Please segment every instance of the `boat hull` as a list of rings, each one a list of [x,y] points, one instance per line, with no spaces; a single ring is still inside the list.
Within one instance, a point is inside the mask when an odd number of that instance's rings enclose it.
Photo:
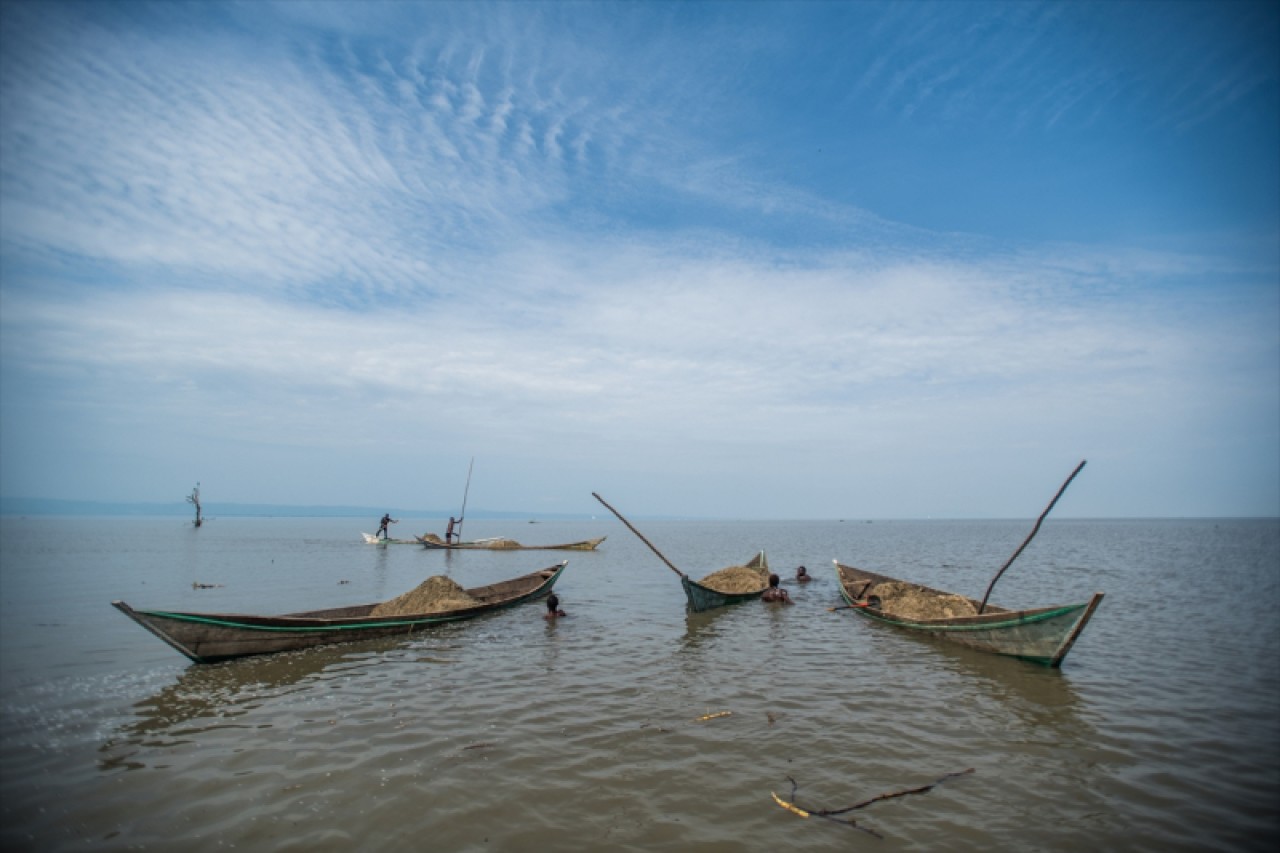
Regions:
[[[687,600],[689,610],[693,612],[701,612],[725,606],[742,603],[760,598],[764,591],[739,594],[723,593],[701,585],[684,576],[681,580]]]
[[[700,612],[759,599],[767,589],[767,585],[758,590],[744,593],[727,593],[710,588],[692,580],[687,575],[681,575],[681,582],[686,596],[688,609],[693,612]],[[767,559],[763,551],[747,563],[747,567],[768,571]]]
[[[248,656],[294,651],[325,645],[390,637],[402,637],[435,625],[469,619],[539,599],[549,594],[567,565],[562,564],[498,583],[466,590],[481,604],[458,610],[403,616],[369,616],[378,603],[276,616],[135,610],[123,601],[112,601],[113,606],[194,662],[210,663]]]
[[[549,545],[525,545],[502,539],[476,541],[456,543],[447,543],[433,536],[429,537],[416,537],[415,542],[428,549],[441,550],[552,550],[587,551],[595,550],[607,537],[602,537],[577,542]]]
[[[1023,610],[1009,610],[989,604],[981,615],[922,620],[907,618],[875,608],[868,597],[875,584],[882,582],[905,583],[894,578],[843,565],[836,562],[836,569],[842,596],[848,605],[860,615],[869,619],[986,652],[1013,657],[1052,667],[1059,667],[1101,602],[1104,593],[1095,593],[1087,602]],[[939,596],[949,594],[916,584],[910,584],[916,591]],[[976,608],[980,602],[968,599]]]

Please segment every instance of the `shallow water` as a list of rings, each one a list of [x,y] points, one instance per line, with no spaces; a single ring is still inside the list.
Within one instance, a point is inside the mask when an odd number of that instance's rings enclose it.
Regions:
[[[1,843],[6,850],[242,849],[261,850],[569,850],[920,849],[1271,850],[1280,837],[1280,521],[1050,521],[996,587],[991,601],[1013,607],[1082,601],[1099,589],[1108,596],[1059,671],[943,645],[841,612],[831,559],[978,597],[1031,528],[1029,522],[637,522],[670,560],[696,578],[764,551],[784,579],[805,563],[816,580],[790,589],[794,606],[751,604],[690,616],[675,575],[618,522],[469,522],[468,536],[509,536],[533,545],[609,535],[599,552],[428,552],[413,546],[367,546],[358,536],[367,519],[215,519],[199,530],[172,519],[0,519]],[[408,638],[210,665],[194,665],[108,606],[116,598],[140,607],[273,613],[393,598],[438,573],[471,587],[547,566],[570,560],[557,589],[570,618],[548,624],[535,604]],[[880,794],[923,786],[972,767],[925,793],[883,800],[852,813],[857,827],[791,814],[773,803],[771,791],[811,809],[841,809]],[[444,528],[438,520],[403,520],[399,532]]]

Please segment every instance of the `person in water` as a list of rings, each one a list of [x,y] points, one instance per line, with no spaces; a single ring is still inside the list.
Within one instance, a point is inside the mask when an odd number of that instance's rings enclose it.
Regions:
[[[399,520],[392,519],[387,512],[380,521],[380,525],[377,536],[383,538],[389,538],[389,534],[388,525],[392,523],[397,523]]]
[[[769,602],[776,602],[789,604],[792,603],[787,592],[779,586],[780,582],[779,576],[775,573],[771,573],[769,577],[769,586],[762,596],[762,600]]]
[[[546,601],[547,607],[547,612],[544,617],[547,620],[568,616],[566,612],[559,608],[559,598],[553,593],[548,596]]]
[[[799,583],[807,583],[813,578],[808,574],[805,566],[802,565],[797,568],[796,575],[796,581]]]

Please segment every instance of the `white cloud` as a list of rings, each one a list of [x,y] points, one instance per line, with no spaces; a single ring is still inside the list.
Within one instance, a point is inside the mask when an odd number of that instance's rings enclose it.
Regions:
[[[1068,245],[1030,248],[909,228],[852,205],[847,196],[762,178],[752,141],[718,145],[717,79],[680,79],[694,64],[614,68],[600,46],[538,50],[554,27],[525,42],[467,30],[437,38],[433,29],[372,49],[360,32],[263,53],[231,43],[229,35],[148,37],[141,29],[83,21],[58,36],[86,49],[2,56],[3,313],[5,494],[69,491],[93,467],[103,497],[154,498],[121,490],[130,469],[186,470],[192,445],[205,449],[247,499],[308,500],[290,487],[339,503],[386,498],[421,504],[412,472],[375,485],[360,465],[369,451],[398,460],[407,472],[476,453],[502,458],[531,478],[634,477],[648,491],[648,511],[698,511],[696,482],[751,475],[759,487],[732,499],[733,513],[912,512],[907,493],[888,489],[894,471],[950,470],[951,482],[996,456],[1011,479],[1041,477],[1009,460],[1072,457],[1095,446],[1152,462],[1180,445],[1150,437],[1152,420],[1183,442],[1244,412],[1264,434],[1277,428],[1256,385],[1276,380],[1275,306],[1238,282],[1275,274],[1204,255]],[[861,84],[891,109],[946,114],[992,81],[949,52],[920,56],[909,40],[869,59]],[[1114,95],[1105,76],[1086,70],[1027,106],[1042,125],[1069,120],[1086,100]],[[842,492],[834,469],[873,471],[879,494]],[[1237,282],[1221,302],[1208,293],[1223,276]],[[513,480],[505,484],[511,502],[535,489]],[[295,13],[313,22],[331,20],[323,6]],[[1041,38],[1052,25],[1051,13],[1031,16]],[[1142,505],[1132,485],[1115,506]],[[352,497],[352,481],[385,492]],[[677,481],[689,498],[662,496]],[[802,238],[776,237],[779,222]],[[1030,44],[1008,61],[1031,61]],[[667,56],[652,43],[636,53]]]
[[[608,456],[624,447],[628,465],[644,460],[652,477],[686,470],[688,448],[712,441],[711,469],[762,457],[761,480],[778,477],[776,465],[801,464],[819,447],[835,458],[913,454],[934,458],[950,452],[1027,455],[1017,442],[1064,442],[1066,453],[1155,426],[1178,432],[1203,409],[1239,410],[1240,387],[1207,388],[1208,374],[1258,362],[1276,349],[1274,338],[1246,347],[1248,319],[1231,312],[1190,323],[1111,299],[1065,309],[1019,293],[1017,282],[984,269],[932,265],[872,270],[836,267],[797,273],[733,262],[663,257],[607,289],[593,283],[620,273],[605,256],[560,283],[569,311],[552,304],[500,306],[492,312],[463,300],[444,309],[351,312],[245,294],[170,290],[105,293],[75,303],[29,294],[10,295],[4,304],[5,368],[31,374],[79,418],[132,423],[139,443],[164,430],[252,447],[282,442],[334,452],[366,446],[414,459],[423,446],[494,455],[523,450],[580,475],[620,464]]]

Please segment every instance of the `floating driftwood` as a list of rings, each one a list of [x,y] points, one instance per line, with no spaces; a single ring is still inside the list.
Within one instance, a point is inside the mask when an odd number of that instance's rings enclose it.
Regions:
[[[728,710],[705,714],[695,719],[695,722],[703,722],[732,715],[732,711]]]
[[[838,816],[864,808],[880,801],[916,794],[926,793],[941,783],[953,778],[973,773],[973,767],[962,771],[950,773],[925,786],[883,793],[841,809],[816,809],[803,806],[796,801],[796,794],[799,784],[790,776],[786,777],[791,783],[790,801],[784,800],[771,790],[771,796],[778,805],[801,818],[818,817],[860,830],[879,838],[885,837],[872,829],[859,825],[856,819],[852,818],[843,819]]]

